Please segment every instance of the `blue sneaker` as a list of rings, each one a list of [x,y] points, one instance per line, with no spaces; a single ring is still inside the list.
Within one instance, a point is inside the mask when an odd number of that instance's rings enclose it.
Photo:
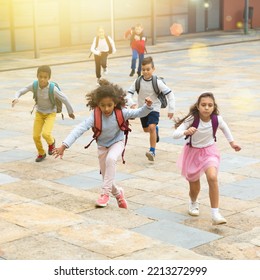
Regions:
[[[156,141],[158,144],[159,140],[159,128],[157,124],[156,129]]]

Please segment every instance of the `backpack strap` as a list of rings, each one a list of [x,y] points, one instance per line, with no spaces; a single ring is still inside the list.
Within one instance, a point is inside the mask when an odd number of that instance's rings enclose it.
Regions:
[[[49,95],[49,98],[53,106],[55,106],[54,93],[54,87],[57,85],[53,82],[50,82],[49,85],[49,93],[48,91]]]
[[[105,35],[105,39],[107,44],[109,48],[109,49],[108,53],[111,54],[112,52],[112,47],[109,39],[108,36]]]
[[[138,77],[135,82],[135,90],[137,93],[138,94],[139,94],[140,88],[141,79],[143,78],[143,75],[142,75]]]
[[[116,117],[117,122],[119,127],[123,132],[124,130],[125,139],[124,148],[122,154],[122,161],[124,165],[125,163],[124,157],[125,149],[128,139],[128,134],[131,129],[129,128],[129,124],[128,120],[125,121],[123,114],[122,109],[115,108],[114,110]]]
[[[102,113],[99,107],[95,107],[94,110],[94,126],[92,129],[94,133],[93,136],[93,138],[89,144],[84,147],[86,149],[91,145],[94,140],[98,141],[97,140],[100,135],[102,131]],[[125,138],[125,145],[123,145],[126,146],[128,138],[128,132],[132,130],[129,128],[129,124],[128,119],[126,122],[125,120],[121,109],[115,108],[114,110],[116,118],[119,127],[123,132],[124,130]],[[125,164],[124,155],[125,149],[125,146],[122,154],[122,158],[123,164]]]
[[[194,114],[194,119],[190,127],[193,127],[198,128],[200,119],[198,114],[196,114],[195,116]],[[192,146],[191,141],[191,137],[192,139],[191,135],[187,135],[185,138],[185,140],[189,138],[189,142],[186,144],[189,145],[190,147]]]
[[[36,103],[37,101],[37,96],[38,84],[38,80],[35,80],[33,83],[33,98],[35,101]]]
[[[218,126],[218,116],[216,114],[212,114],[211,117],[212,126],[213,132],[213,136],[216,143],[216,134]]]
[[[97,49],[99,41],[99,36],[96,36],[95,49]]]
[[[218,126],[218,116],[216,114],[212,114],[211,116],[211,120],[213,133],[213,137],[215,142],[216,142],[216,133]],[[194,117],[194,119],[192,125],[189,127],[193,127],[198,128],[200,119],[198,114],[197,113]],[[185,138],[185,140],[189,138],[189,143],[188,141],[187,145],[192,146],[191,143],[191,135],[187,135]]]
[[[94,125],[92,129],[94,133],[93,136],[93,138],[89,144],[84,147],[86,149],[91,145],[94,140],[98,141],[97,140],[97,139],[100,135],[102,131],[102,113],[100,108],[99,107],[95,107],[94,110]]]
[[[160,92],[160,90],[159,90],[157,81],[158,77],[156,75],[152,75],[152,82],[153,88],[156,94],[158,95]]]

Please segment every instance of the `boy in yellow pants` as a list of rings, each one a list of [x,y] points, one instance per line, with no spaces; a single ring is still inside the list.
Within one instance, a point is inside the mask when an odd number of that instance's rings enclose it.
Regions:
[[[37,79],[39,80],[32,83],[17,91],[15,95],[15,98],[12,102],[12,107],[14,107],[20,97],[30,91],[33,92],[35,87],[35,92],[36,110],[33,129],[33,137],[38,153],[38,155],[35,161],[40,162],[46,157],[46,153],[42,145],[41,136],[44,138],[48,145],[48,154],[52,156],[52,151],[55,147],[55,140],[53,136],[52,137],[52,132],[56,116],[56,112],[57,108],[56,103],[53,104],[49,94],[53,94],[53,100],[57,99],[61,101],[66,107],[69,117],[73,119],[75,118],[72,107],[69,102],[67,98],[60,90],[55,84],[55,86],[49,81],[51,77],[51,70],[49,66],[44,65],[37,68]],[[50,87],[53,86],[53,89],[50,93]]]

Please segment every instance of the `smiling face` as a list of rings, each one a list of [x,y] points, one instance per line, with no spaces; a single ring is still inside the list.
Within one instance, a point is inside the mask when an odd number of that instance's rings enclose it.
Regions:
[[[152,65],[152,63],[150,63],[148,64],[142,65],[142,73],[145,80],[149,80],[152,76],[155,69]]]
[[[43,88],[47,86],[48,84],[48,82],[50,78],[49,73],[45,72],[41,72],[43,71],[39,72],[37,76],[40,89],[41,88]]]
[[[112,114],[115,107],[116,107],[116,103],[114,101],[111,97],[104,97],[106,98],[102,98],[98,104],[98,106],[101,110],[103,114],[107,117],[108,117]]]
[[[202,97],[197,107],[199,112],[199,115],[202,120],[202,121],[206,121],[206,122],[210,120],[210,117],[213,112],[215,107],[214,102],[214,100],[210,97]]]

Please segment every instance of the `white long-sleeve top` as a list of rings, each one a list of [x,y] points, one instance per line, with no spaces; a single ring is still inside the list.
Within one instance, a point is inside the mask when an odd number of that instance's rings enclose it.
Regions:
[[[46,114],[56,112],[56,107],[55,105],[54,107],[49,98],[49,88],[50,82],[46,87],[42,88],[41,89],[38,85],[37,94],[37,101],[36,108],[38,112]],[[73,113],[73,109],[68,99],[64,93],[63,93],[55,86],[53,91],[54,97],[59,99],[66,107],[68,114],[72,114]],[[33,92],[33,83],[30,83],[30,84],[22,88],[15,93],[15,99],[19,98],[23,95],[30,91]]]
[[[124,132],[119,128],[115,113],[114,111],[110,116],[107,117],[102,114],[102,131],[100,136],[98,137],[97,142],[98,146],[109,147],[115,143],[124,139]],[[68,148],[85,132],[94,126],[94,111],[92,111],[89,117],[74,128],[70,134],[66,138],[62,143]],[[153,107],[148,107],[147,105],[143,105],[140,109],[129,109],[123,108],[122,110],[125,121],[126,120],[131,118],[144,117],[152,111]]]
[[[102,52],[107,52],[109,51],[109,47],[107,43],[105,38],[101,39],[100,37],[99,39],[97,49],[96,46],[96,41],[97,37],[95,37],[91,46],[91,51],[94,55],[98,55]],[[114,43],[113,39],[109,36],[107,36],[112,48],[112,53],[113,55],[116,51],[115,43]]]
[[[149,97],[152,99],[153,103],[154,111],[160,112],[161,107],[161,103],[158,97],[153,88],[152,82],[152,78],[146,81],[143,77],[140,81],[140,89],[138,95],[138,107],[141,107],[143,103],[144,105],[145,99],[145,98]],[[174,113],[175,107],[175,98],[173,93],[170,88],[167,87],[162,80],[158,79],[157,80],[157,84],[159,89],[162,93],[166,95],[168,102],[168,112],[170,113]],[[136,91],[135,84],[135,80],[134,82],[130,87],[128,90],[127,98],[127,102],[130,107],[135,103],[133,99],[134,94]]]
[[[203,122],[200,118],[199,125],[196,132],[192,135],[191,139],[191,143],[192,147],[201,148],[207,147],[211,145],[215,142],[213,135],[213,131],[212,124],[211,120],[207,122]],[[177,139],[183,137],[187,137],[184,135],[184,131],[188,129],[191,125],[193,122],[194,118],[193,117],[188,120],[189,121],[185,121],[174,131],[173,136],[173,138]],[[218,115],[218,127],[223,133],[228,141],[228,142],[232,142],[234,140],[230,130],[228,126],[221,116]],[[188,142],[190,141],[189,137],[186,141]]]

